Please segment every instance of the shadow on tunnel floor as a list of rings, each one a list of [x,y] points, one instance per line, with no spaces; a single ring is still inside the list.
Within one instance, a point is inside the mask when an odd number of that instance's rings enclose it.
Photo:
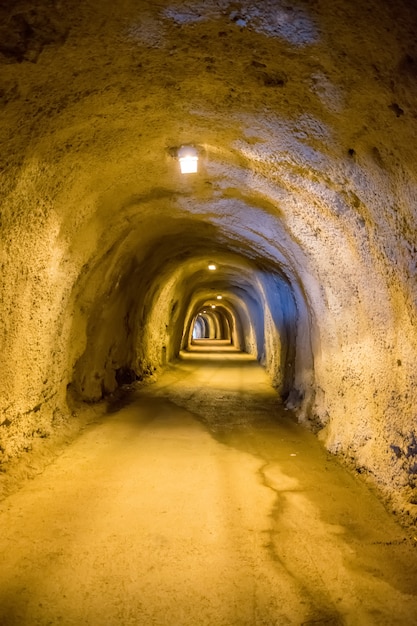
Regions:
[[[191,373],[188,369],[197,367],[202,372],[206,367],[210,373],[213,369],[243,370],[247,372],[249,368],[255,370],[260,367],[255,357],[236,348],[229,340],[203,339],[195,340],[186,350],[182,350],[177,358],[167,364],[164,370],[174,370],[179,367],[186,380]],[[152,385],[152,390],[145,392],[152,380],[148,379],[145,384],[136,382],[120,386],[116,391],[106,398],[107,402],[107,414],[115,413],[133,403],[142,395],[159,395],[163,394],[166,398],[181,406],[187,405],[187,401],[197,393],[200,386],[200,382],[196,381],[190,387],[183,381],[179,384],[171,382],[161,387],[157,384],[158,392]],[[238,390],[224,389],[222,385],[210,384],[210,391],[205,384],[206,394],[206,399],[212,408],[216,407],[216,412],[225,405],[229,405],[230,401],[241,403],[244,397],[244,403],[250,406],[253,402],[259,406],[260,398],[259,392],[252,389]],[[274,395],[274,407],[278,401],[281,405],[280,399]],[[272,400],[268,396],[268,403]],[[221,409],[219,413],[224,413]]]

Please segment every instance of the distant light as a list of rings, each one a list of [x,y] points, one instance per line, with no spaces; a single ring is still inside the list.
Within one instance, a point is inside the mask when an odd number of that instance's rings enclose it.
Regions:
[[[211,305],[211,308],[214,309],[216,308],[216,305]]]
[[[206,309],[205,311],[204,309],[203,313],[207,313]]]
[[[181,173],[185,174],[192,173],[196,173],[198,168],[198,154],[197,149],[192,146],[182,146],[178,150],[177,154],[179,161],[180,165]]]
[[[221,295],[217,295],[217,300],[221,300],[222,298],[222,296]]]
[[[211,263],[208,265],[208,269],[212,271],[216,270],[217,268],[217,266],[215,264]]]

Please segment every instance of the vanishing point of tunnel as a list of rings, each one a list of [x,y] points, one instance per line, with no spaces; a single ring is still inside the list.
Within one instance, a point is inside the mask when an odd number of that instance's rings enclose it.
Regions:
[[[286,625],[413,626],[417,621],[417,3],[413,0],[68,0],[1,0],[0,13],[0,626],[282,626]]]

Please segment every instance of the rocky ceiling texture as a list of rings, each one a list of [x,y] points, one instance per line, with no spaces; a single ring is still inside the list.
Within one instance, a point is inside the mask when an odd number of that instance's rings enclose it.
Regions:
[[[0,449],[6,463],[31,447],[35,438],[46,438],[68,415],[68,390],[87,401],[99,400],[127,378],[154,374],[187,343],[197,312],[219,291],[237,343],[262,361],[282,398],[302,422],[314,429],[329,450],[352,462],[413,517],[417,506],[416,374],[417,324],[416,309],[417,125],[417,10],[414,2],[382,0],[145,1],[141,0],[18,0],[0,5],[1,208]],[[196,145],[200,154],[199,173],[181,177],[174,149],[185,144]],[[210,260],[218,265],[216,273],[206,270]]]

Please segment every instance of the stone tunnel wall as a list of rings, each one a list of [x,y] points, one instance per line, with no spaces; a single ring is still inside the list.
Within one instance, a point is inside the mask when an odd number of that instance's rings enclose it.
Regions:
[[[1,197],[0,373],[0,450],[4,462],[24,452],[68,418],[67,391],[70,384],[84,400],[97,400],[133,373],[141,378],[178,353],[198,273],[214,253],[227,266],[231,295],[252,311],[252,326],[242,325],[247,349],[259,357],[301,421],[316,431],[328,449],[344,457],[415,517],[417,469],[416,355],[417,83],[416,9],[410,2],[345,1],[237,3],[219,2],[160,3],[125,2],[122,11],[109,1],[77,3],[32,1],[1,7],[0,16]],[[180,180],[170,148],[190,141],[202,147],[201,172],[194,180]],[[254,314],[253,295],[240,276],[246,272],[262,295],[262,314]]]

